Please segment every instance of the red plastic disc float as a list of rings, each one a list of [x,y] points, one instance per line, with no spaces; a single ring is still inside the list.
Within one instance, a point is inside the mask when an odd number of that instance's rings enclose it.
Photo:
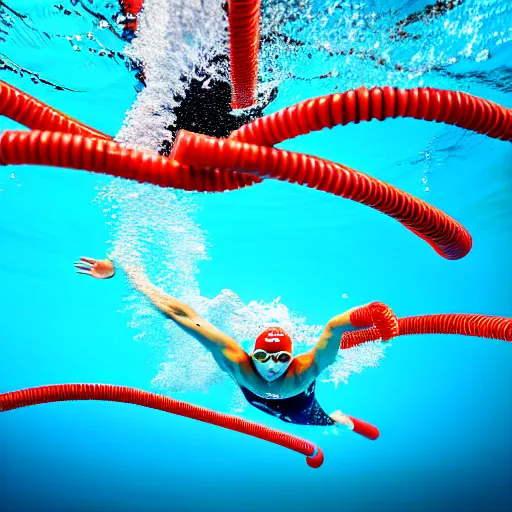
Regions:
[[[128,403],[168,412],[215,425],[265,440],[303,454],[307,457],[306,462],[310,467],[317,468],[322,465],[324,458],[322,450],[312,443],[292,435],[251,422],[247,421],[235,416],[219,413],[208,409],[172,399],[164,396],[126,387],[98,384],[64,384],[60,385],[45,386],[0,394],[0,412],[43,403],[82,400],[97,400]]]

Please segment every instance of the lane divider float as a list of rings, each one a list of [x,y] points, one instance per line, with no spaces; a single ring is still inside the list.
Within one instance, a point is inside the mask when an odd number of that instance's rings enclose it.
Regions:
[[[0,412],[11,410],[34,405],[53,402],[95,400],[127,403],[163,411],[218,426],[252,436],[284,447],[299,453],[305,455],[308,466],[315,468],[320,467],[325,459],[321,448],[314,444],[301,438],[231,415],[221,413],[164,396],[132,388],[101,384],[61,384],[32,388],[0,394]]]
[[[498,139],[508,141],[512,140],[512,110],[487,100],[462,92],[430,88],[401,89],[387,86],[373,88],[369,90],[365,87],[306,100],[250,122],[231,133],[230,138],[244,142],[267,146],[271,146],[293,138],[326,128],[364,121],[378,120],[383,121],[389,118],[411,118],[453,125]]]
[[[230,69],[232,88],[232,99],[231,106],[235,109],[246,108],[254,105],[256,98],[258,67],[258,57],[260,42],[260,14],[261,0],[228,0],[228,13],[230,60]]]
[[[252,184],[251,177],[243,173],[226,173],[213,169],[200,169],[181,164],[170,158],[151,152],[141,151],[125,147],[114,141],[59,132],[31,130],[33,131],[4,131],[0,137],[0,165],[35,165],[52,166],[89,171],[161,186],[193,191],[217,192],[237,189]]]
[[[225,169],[229,172],[238,171],[256,174],[261,177],[283,180],[304,185],[365,204],[395,219],[432,246],[437,253],[450,260],[460,259],[469,253],[472,245],[471,236],[463,226],[440,210],[417,198],[386,183],[348,167],[311,156],[273,148],[226,139],[218,139],[186,131],[181,129],[177,136],[170,157],[183,164],[198,167],[210,166]]]
[[[58,131],[89,136],[91,137],[110,140],[111,137],[72,118],[38,100],[16,88],[0,80],[0,114],[33,130],[41,130]]]
[[[395,337],[419,334],[449,334],[496,339],[512,343],[512,318],[474,314],[437,314],[397,318],[390,307],[377,301],[366,306],[354,310],[350,316],[350,323],[361,330],[343,333],[340,345],[340,349],[348,349],[367,342],[380,340],[387,341]],[[368,329],[361,329],[368,326]]]

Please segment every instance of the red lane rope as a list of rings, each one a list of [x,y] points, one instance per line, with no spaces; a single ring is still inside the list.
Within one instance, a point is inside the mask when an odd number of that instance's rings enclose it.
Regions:
[[[351,348],[362,343],[381,339],[387,341],[393,337],[418,334],[454,334],[502,340],[512,343],[512,318],[472,314],[443,314],[396,318],[390,308],[380,303],[373,303],[368,306],[354,310],[350,317],[351,323],[356,327],[374,326],[369,329],[343,333],[340,348],[345,349]]]
[[[117,142],[67,133],[32,131],[5,131],[0,137],[0,165],[16,165],[25,164],[53,166],[85,170],[167,187],[179,188],[184,190],[207,191],[211,192],[237,189],[251,184],[251,176],[241,173],[226,173],[219,170],[193,168],[180,164],[172,159],[154,153],[140,151],[123,147]]]
[[[228,0],[228,12],[230,47],[230,58],[232,89],[232,108],[244,108],[252,106],[255,102],[256,98],[258,67],[258,55],[260,43],[260,14],[261,0]]]
[[[351,416],[347,415],[354,425],[353,432],[357,433],[371,440],[375,440],[379,437],[380,433],[378,428],[364,421],[358,419]]]
[[[4,82],[0,81],[0,114],[5,116],[37,132],[39,130],[73,134],[108,140],[112,140],[111,137],[71,118],[31,96]],[[184,184],[184,190],[205,191],[209,192],[231,190],[245,187],[261,181],[259,177],[238,173],[230,176],[220,170],[206,169],[192,169],[188,167],[172,164],[173,170],[179,173]],[[18,157],[9,164],[22,164],[26,163],[67,167],[66,165],[58,163],[43,164],[34,154],[24,156],[30,160],[25,162],[21,152],[34,149],[20,147],[19,151],[13,148]],[[74,155],[74,161],[86,161],[90,158],[91,146],[84,139],[85,149],[75,139],[72,144]],[[140,181],[169,186],[175,185],[156,183],[146,162],[144,168],[146,172]],[[115,176],[125,176],[116,169],[111,169],[104,173]],[[45,144],[53,145],[58,136]],[[49,149],[49,145],[40,149],[44,152]],[[70,168],[85,168],[76,165]],[[90,169],[85,169],[95,172],[103,172]],[[11,143],[16,144],[14,137]],[[77,154],[81,150],[85,154]]]
[[[135,32],[137,28],[137,16],[142,9],[143,5],[143,0],[120,0],[119,2],[122,14],[125,16],[130,15],[131,19],[124,23],[125,28],[130,31]]]
[[[0,80],[0,114],[9,118],[31,129],[42,130],[60,131],[104,139],[111,139],[111,137],[77,121],[27,94],[12,86]]]
[[[379,339],[383,341],[387,341],[399,335],[399,328],[397,319],[390,307],[380,302],[373,302],[364,306],[355,309],[350,315],[350,322],[355,328],[371,327],[375,332]],[[356,341],[360,339],[360,333],[368,332],[365,330],[352,332],[350,337],[343,336],[341,348],[348,348],[349,343],[357,344]]]
[[[344,166],[306,155],[227,139],[220,140],[210,137],[181,130],[176,139],[170,156],[182,164],[203,167],[208,166],[258,174],[263,176],[302,184],[362,203],[390,216],[398,221],[433,247],[435,251],[444,257],[453,260],[462,258],[470,251],[472,243],[471,237],[464,227],[440,210],[386,183]]]
[[[399,335],[428,334],[455,334],[503,340],[503,341],[512,342],[512,318],[471,314],[439,314],[437,315],[431,315],[408,317],[398,319],[399,331]]]
[[[255,437],[276,444],[305,455],[307,463],[310,467],[317,468],[322,465],[324,457],[321,449],[312,443],[292,435],[245,420],[235,416],[224,414],[159,395],[127,387],[98,384],[63,384],[57,385],[45,386],[0,394],[0,412],[43,403],[79,400],[96,400],[128,403],[155,409],[208,423]]]
[[[388,118],[402,117],[419,119],[454,125],[502,140],[512,140],[512,110],[467,93],[429,88],[401,89],[394,87],[387,87],[368,89],[362,87],[358,89],[311,99],[285,108],[277,112],[255,120],[232,132],[230,138],[259,145],[272,146],[285,140],[326,128],[375,119],[382,121]]]

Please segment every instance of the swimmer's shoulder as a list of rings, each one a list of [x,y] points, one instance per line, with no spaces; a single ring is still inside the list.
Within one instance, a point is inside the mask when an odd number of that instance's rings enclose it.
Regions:
[[[314,356],[312,352],[308,352],[294,357],[286,375],[290,379],[294,379],[297,381],[310,380],[312,381],[316,375],[314,372],[313,362],[314,364]]]
[[[245,380],[253,376],[255,372],[251,364],[249,355],[242,349],[234,351],[227,351],[224,355],[224,364],[229,372],[236,381],[243,385]]]
[[[285,392],[289,393],[293,390],[293,394],[298,394],[306,390],[316,379],[317,375],[313,366],[313,355],[310,353],[305,353],[293,358],[292,362],[284,377],[283,388]]]

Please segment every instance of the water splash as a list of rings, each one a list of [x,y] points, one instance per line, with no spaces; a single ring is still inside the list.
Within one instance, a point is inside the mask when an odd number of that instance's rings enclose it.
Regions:
[[[247,352],[251,351],[255,338],[265,327],[279,325],[288,331],[294,341],[295,354],[309,350],[314,346],[324,326],[309,325],[304,316],[292,311],[277,298],[269,303],[254,300],[245,305],[234,291],[226,289],[212,299],[201,297],[197,279],[198,263],[207,258],[207,244],[205,234],[193,220],[196,209],[192,194],[115,180],[109,186],[102,189],[95,200],[101,207],[113,231],[110,254],[118,264],[143,266],[150,279],[167,292],[189,304],[203,317],[239,341]],[[180,393],[194,391],[206,392],[212,385],[229,381],[229,377],[222,372],[208,351],[173,323],[155,311],[153,307],[136,292],[124,298],[124,311],[130,318],[128,324],[134,331],[134,339],[153,345],[154,362],[160,369],[151,384],[167,393]],[[383,355],[383,349],[376,343],[341,352],[337,362],[322,376],[326,382],[347,382],[350,373],[360,372],[366,367],[375,366]],[[232,408],[242,411],[244,403],[233,385]]]
[[[247,305],[231,290],[225,289],[213,299],[198,296],[191,298],[190,302],[197,312],[220,329],[235,338],[248,353],[252,350],[255,338],[266,327],[279,325],[289,333],[294,343],[294,353],[297,355],[312,349],[323,329],[321,325],[308,324],[305,317],[291,310],[277,298],[269,303],[262,301],[250,301]],[[206,390],[211,384],[227,380],[227,376],[221,373],[212,357],[187,337],[185,346],[172,343],[173,347],[169,354],[169,362],[162,363],[158,376],[154,379],[153,384],[177,391],[184,390],[184,379],[191,379],[185,386],[186,390],[195,389]],[[322,382],[333,382],[337,387],[340,382],[347,383],[351,373],[361,373],[365,368],[378,366],[379,362],[384,356],[384,345],[380,343],[370,343],[340,352],[337,360],[321,377]],[[242,406],[235,395],[234,401],[237,407]],[[186,352],[184,361],[181,356],[183,348]],[[180,355],[179,360],[175,359],[178,351]],[[173,333],[173,337],[179,337],[179,333]]]
[[[215,79],[228,80],[229,71],[225,62],[214,62],[214,57],[228,53],[227,26],[226,14],[222,8],[222,3],[217,0],[192,0],[185,2],[179,1],[149,0],[144,3],[144,9],[139,17],[139,29],[131,47],[127,48],[126,53],[143,68],[146,86],[139,94],[135,104],[127,116],[124,124],[117,136],[118,141],[140,149],[158,150],[162,141],[170,137],[166,128],[177,120],[172,110],[180,104],[180,100],[185,97],[188,85],[192,79],[204,81],[207,76]]]

